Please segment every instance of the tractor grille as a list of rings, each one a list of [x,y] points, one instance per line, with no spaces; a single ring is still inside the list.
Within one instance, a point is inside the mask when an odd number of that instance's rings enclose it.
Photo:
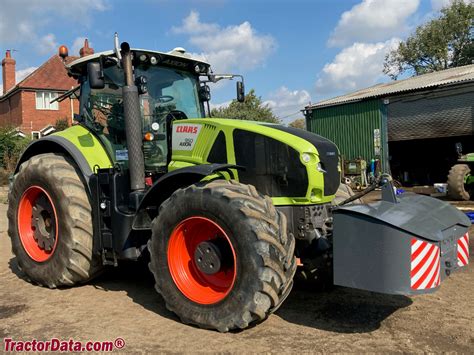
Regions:
[[[334,195],[338,189],[341,180],[339,166],[339,154],[337,146],[329,140],[323,137],[307,131],[305,130],[277,125],[272,125],[271,127],[302,138],[312,144],[318,151],[321,164],[326,173],[323,174],[324,182],[324,195],[327,196]]]

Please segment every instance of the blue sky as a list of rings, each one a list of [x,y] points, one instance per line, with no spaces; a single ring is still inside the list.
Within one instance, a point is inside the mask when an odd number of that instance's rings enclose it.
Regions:
[[[56,53],[58,45],[65,44],[74,56],[87,36],[96,52],[111,49],[113,44],[113,32],[118,31],[121,41],[127,41],[134,47],[167,51],[179,46],[205,58],[212,64],[215,72],[228,72],[244,74],[247,90],[253,88],[285,123],[302,116],[297,112],[310,102],[315,102],[389,80],[382,72],[384,55],[418,25],[435,14],[448,0],[271,0],[136,0],[77,0],[73,1],[41,0],[1,0],[0,21],[0,48],[2,56],[6,49],[16,49],[13,55],[17,62],[17,80],[22,78]],[[212,104],[223,105],[235,97],[235,86],[229,83],[213,88]]]

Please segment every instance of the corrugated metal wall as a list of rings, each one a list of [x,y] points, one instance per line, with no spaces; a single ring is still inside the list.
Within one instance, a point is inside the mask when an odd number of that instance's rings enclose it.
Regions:
[[[434,93],[426,95],[412,95],[396,99],[391,99],[388,108],[388,123],[389,141],[395,141],[415,139],[435,138],[457,136],[474,135],[474,112],[473,108],[474,100],[474,87],[470,87],[471,92],[449,92]]]
[[[308,130],[327,138],[336,143],[345,159],[354,159],[361,157],[368,161],[375,157],[374,136],[374,130],[379,129],[381,134],[382,142],[381,141],[382,155],[385,146],[384,141],[385,141],[382,123],[382,104],[380,100],[372,100],[343,105],[314,109],[307,119],[307,124]]]

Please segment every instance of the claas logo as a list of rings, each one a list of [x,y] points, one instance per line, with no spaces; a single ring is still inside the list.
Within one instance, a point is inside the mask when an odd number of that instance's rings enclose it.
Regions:
[[[176,132],[179,133],[188,133],[197,134],[198,130],[198,127],[196,126],[190,126],[182,125],[178,125],[176,129]]]

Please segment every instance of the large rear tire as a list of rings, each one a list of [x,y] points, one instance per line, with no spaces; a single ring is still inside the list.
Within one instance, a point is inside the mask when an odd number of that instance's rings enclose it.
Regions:
[[[73,162],[61,154],[41,154],[31,158],[20,166],[19,171],[14,177],[13,184],[9,195],[8,218],[9,224],[8,233],[11,239],[13,252],[20,268],[31,282],[52,288],[60,286],[70,286],[87,281],[103,269],[99,257],[94,255],[92,251],[93,235],[91,206],[86,191]]]
[[[295,241],[293,237],[288,236],[285,216],[276,210],[270,198],[259,194],[254,187],[233,181],[218,180],[205,184],[192,185],[177,191],[161,205],[159,212],[152,225],[152,237],[148,245],[151,260],[149,267],[155,278],[157,290],[165,300],[167,308],[177,314],[183,322],[224,332],[234,329],[243,329],[266,318],[279,307],[291,290],[296,264],[294,253]],[[212,264],[208,262],[207,266],[219,268],[219,272],[206,271],[199,262],[211,243],[210,250],[217,247]]]
[[[466,178],[470,175],[471,170],[467,164],[455,164],[450,170],[447,183],[448,185],[448,195],[452,198],[456,200],[470,200],[470,191],[466,187],[465,182]]]

